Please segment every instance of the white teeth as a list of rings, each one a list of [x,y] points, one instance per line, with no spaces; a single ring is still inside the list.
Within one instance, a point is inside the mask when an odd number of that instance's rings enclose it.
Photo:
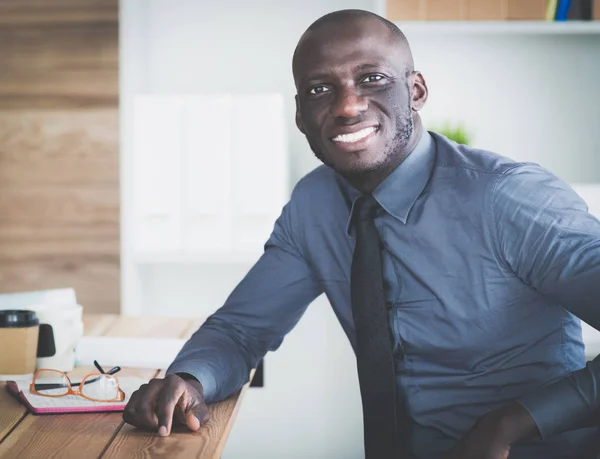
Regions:
[[[351,143],[356,142],[363,139],[375,131],[377,129],[374,127],[369,127],[356,132],[355,133],[343,134],[337,136],[332,139],[335,142]]]

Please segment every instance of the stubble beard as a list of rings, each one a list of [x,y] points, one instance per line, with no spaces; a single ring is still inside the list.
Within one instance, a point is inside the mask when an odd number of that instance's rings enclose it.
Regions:
[[[397,155],[405,155],[409,153],[404,151],[414,131],[414,122],[410,107],[398,119],[396,126],[396,134],[392,140],[385,145],[383,154],[378,157],[376,161],[370,164],[361,164],[358,159],[355,163],[346,168],[342,169],[331,161],[319,148],[314,138],[312,139],[307,135],[306,137],[310,147],[317,159],[343,176],[349,178],[360,178],[364,176],[383,169],[391,163]]]

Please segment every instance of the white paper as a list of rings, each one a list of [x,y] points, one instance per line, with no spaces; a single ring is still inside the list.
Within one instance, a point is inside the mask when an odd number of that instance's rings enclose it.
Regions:
[[[112,366],[152,369],[167,369],[185,343],[186,339],[135,338],[98,337],[86,336],[81,339],[76,348],[76,366],[92,365],[95,359],[105,368]]]

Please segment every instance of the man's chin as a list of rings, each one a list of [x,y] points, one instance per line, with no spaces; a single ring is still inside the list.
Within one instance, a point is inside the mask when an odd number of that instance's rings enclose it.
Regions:
[[[348,177],[358,177],[366,175],[370,173],[375,172],[385,166],[385,162],[381,160],[370,160],[372,161],[362,160],[363,161],[341,162],[334,164],[329,164],[330,167],[343,176]]]
[[[309,142],[310,145],[317,159],[343,176],[361,176],[377,170],[385,166],[385,156],[379,155],[373,152],[368,151],[364,151],[353,153],[343,153],[337,152],[324,154],[317,149]]]

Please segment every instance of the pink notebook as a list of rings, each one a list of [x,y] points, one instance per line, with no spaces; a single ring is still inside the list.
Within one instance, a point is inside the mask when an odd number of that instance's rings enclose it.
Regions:
[[[94,402],[78,396],[70,395],[63,397],[45,397],[30,393],[29,388],[30,381],[9,381],[6,385],[7,390],[29,409],[30,413],[39,414],[87,413],[94,412],[114,412],[123,411],[132,393],[136,390],[143,384],[147,382],[145,379],[136,377],[118,377],[119,383],[125,394],[125,399],[120,402]]]

